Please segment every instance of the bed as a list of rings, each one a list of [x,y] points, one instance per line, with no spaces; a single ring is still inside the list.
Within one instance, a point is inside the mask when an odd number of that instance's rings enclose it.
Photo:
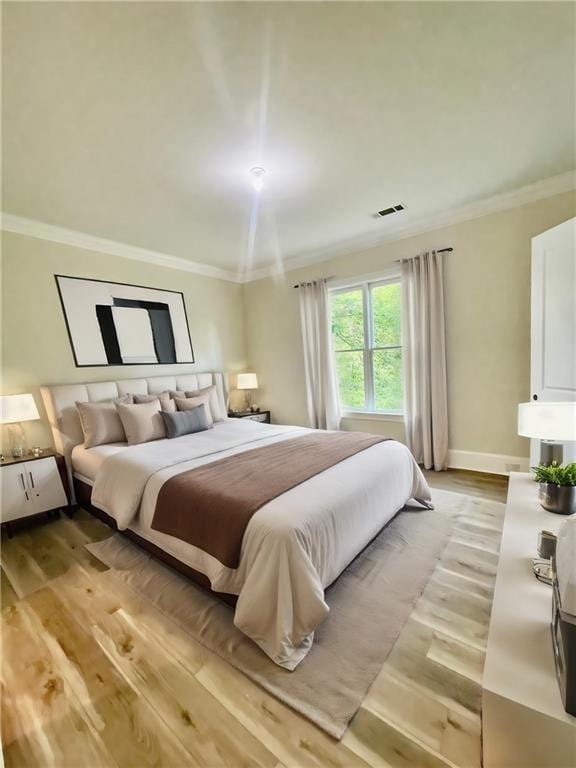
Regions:
[[[217,424],[210,431],[133,446],[120,442],[86,449],[74,402],[111,399],[128,393],[152,394],[170,390],[194,390],[214,384],[224,406],[226,399],[225,377],[219,373],[42,387],[42,391],[57,449],[65,455],[78,502],[158,556],[235,605],[233,622],[278,665],[292,671],[303,659],[312,645],[315,629],[329,612],[323,592],[411,498],[428,505],[431,493],[422,474],[407,448],[394,440],[377,443],[328,468],[269,501],[253,514],[244,533],[238,567],[229,567],[205,550],[151,527],[159,494],[168,481],[196,468],[312,433],[304,428],[230,419]]]

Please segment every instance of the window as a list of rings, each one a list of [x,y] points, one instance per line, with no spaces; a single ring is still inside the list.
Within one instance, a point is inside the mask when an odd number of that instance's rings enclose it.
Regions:
[[[345,410],[390,413],[401,413],[403,406],[401,317],[401,286],[397,277],[389,280],[365,283],[354,287],[332,290],[331,295],[331,309],[332,335],[341,406]]]

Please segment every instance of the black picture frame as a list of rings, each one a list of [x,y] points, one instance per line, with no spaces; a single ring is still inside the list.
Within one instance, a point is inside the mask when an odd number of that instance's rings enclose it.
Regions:
[[[191,365],[195,363],[195,355],[191,338],[185,299],[183,292],[168,289],[116,281],[105,280],[96,278],[88,278],[72,275],[54,274],[55,281],[69,341],[76,368],[90,368],[111,367],[164,365]],[[114,362],[87,364],[78,362],[76,351],[67,313],[64,298],[62,294],[59,278],[112,285],[115,285],[178,295],[182,303],[187,336],[189,341],[192,361],[185,361],[163,362],[159,361],[153,362]]]

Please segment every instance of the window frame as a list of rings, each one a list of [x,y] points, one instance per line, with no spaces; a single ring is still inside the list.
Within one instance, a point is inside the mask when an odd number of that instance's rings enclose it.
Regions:
[[[364,347],[345,350],[333,350],[334,358],[338,352],[362,352],[364,363],[364,384],[365,408],[355,408],[341,404],[343,417],[350,418],[365,418],[403,421],[404,415],[404,408],[397,410],[376,410],[374,399],[374,376],[373,353],[380,350],[395,349],[403,350],[403,330],[401,322],[400,329],[400,343],[395,345],[373,346],[374,336],[372,305],[372,289],[384,285],[397,284],[401,287],[401,275],[395,272],[385,276],[365,278],[344,284],[339,283],[329,288],[330,304],[330,312],[332,316],[332,296],[361,289],[362,295],[363,323],[364,331]],[[338,396],[340,399],[339,381],[338,383]]]

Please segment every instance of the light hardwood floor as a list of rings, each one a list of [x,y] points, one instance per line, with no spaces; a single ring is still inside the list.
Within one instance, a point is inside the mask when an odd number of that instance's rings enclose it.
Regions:
[[[480,684],[502,519],[499,511],[463,518],[428,586],[342,741],[337,743],[168,622],[159,612],[116,581],[84,548],[84,543],[107,537],[110,530],[85,512],[29,528],[2,543],[2,738],[6,766],[70,768],[169,766],[235,767],[380,766],[431,768],[454,766],[474,768],[480,765]],[[431,485],[479,497],[505,501],[507,479],[462,472],[428,473]]]

